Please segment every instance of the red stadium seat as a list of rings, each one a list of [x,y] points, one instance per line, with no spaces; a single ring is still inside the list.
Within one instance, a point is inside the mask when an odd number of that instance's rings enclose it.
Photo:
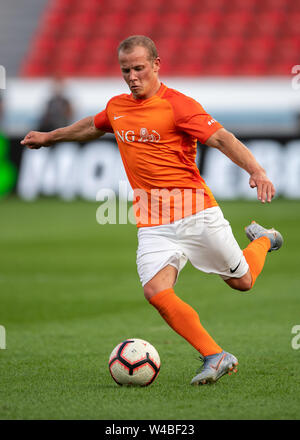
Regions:
[[[66,47],[66,48],[62,47],[60,51],[53,56],[51,64],[51,74],[54,75],[72,76],[75,75],[76,71],[81,60],[81,52],[74,51],[70,50]]]
[[[283,61],[289,59],[293,60],[294,58],[295,62],[300,61],[299,55],[300,51],[299,50],[300,48],[298,43],[297,40],[288,41],[284,40],[277,42],[276,49],[274,55],[274,57],[278,59],[278,60],[282,59]]]
[[[288,35],[293,35],[299,37],[300,37],[300,11],[298,12],[296,12],[287,17],[285,25],[285,33]]]
[[[104,15],[107,13],[127,11],[129,11],[130,8],[132,4],[132,0],[112,0],[99,2],[99,0],[93,0],[99,3],[100,5],[100,9],[102,14]]]
[[[235,12],[233,13],[244,12],[248,12],[252,13],[259,5],[259,4],[263,3],[265,3],[260,0],[248,0],[244,1],[236,0],[229,0],[231,1],[226,3],[226,11],[231,12],[229,13]]]
[[[74,9],[78,11],[78,12],[87,13],[91,13],[95,14],[100,13],[103,9],[103,4],[98,0],[90,0],[86,1],[82,1],[75,3],[76,5]]]
[[[170,10],[170,8],[173,12],[177,12],[188,11],[191,15],[196,8],[197,8],[198,0],[172,0],[172,4],[171,9],[169,2],[162,2],[162,11]]]
[[[255,19],[253,21],[251,29],[253,35],[258,36],[276,36],[280,32],[283,22],[284,24],[285,16],[279,12],[275,11],[276,12],[267,12],[260,14],[255,15]]]
[[[33,53],[46,52],[50,52],[55,48],[57,47],[57,41],[55,38],[46,36],[44,37],[43,37],[35,39],[33,43],[32,44],[32,49]]]
[[[181,42],[181,40],[175,37],[162,37],[156,39],[156,45],[158,52],[158,53],[162,60],[169,60],[171,56],[173,58],[176,54],[178,48]]]
[[[160,17],[160,19],[156,27],[156,35],[161,37],[165,36],[166,37],[172,37],[178,36],[184,33],[189,22],[189,18],[187,14],[181,13],[182,14],[176,13],[166,13]]]
[[[258,1],[257,4],[257,8],[261,10],[265,10],[266,12],[275,11],[281,12],[286,10],[290,3],[297,3],[297,1],[281,0],[266,0],[262,1]]]
[[[83,64],[79,66],[76,72],[76,75],[80,77],[98,77],[105,76],[109,75],[109,66],[105,65],[106,64],[100,65],[99,65],[92,63],[86,63],[88,64]]]
[[[21,68],[21,74],[26,76],[49,75],[53,73],[53,63],[57,60],[57,67],[72,76],[83,75],[101,76],[108,75],[119,76],[120,72],[116,56],[116,50],[120,41],[131,34],[146,34],[154,39],[162,60],[162,73],[172,75],[271,75],[291,74],[287,72],[291,62],[298,63],[300,50],[300,2],[283,0],[200,0],[150,0],[108,0],[53,0],[48,6],[38,26],[24,63]]]
[[[198,40],[210,38],[213,39],[217,34],[216,27],[210,23],[202,23],[204,24],[199,23],[189,27],[186,31],[185,36],[187,38],[197,38]]]
[[[110,38],[117,37],[122,29],[126,26],[126,15],[120,13],[115,14],[109,14],[99,17],[92,30],[92,32],[95,38],[100,38],[98,37],[106,38]]]
[[[63,61],[60,63],[55,63],[52,67],[52,76],[63,76],[61,77],[75,76],[78,69],[78,63],[69,61]]]
[[[81,53],[86,47],[86,40],[76,37],[78,38],[66,38],[60,41],[59,50],[58,52],[77,52]]]
[[[226,0],[201,0],[203,1],[198,1],[194,2],[192,14],[198,12],[208,13],[211,12],[219,12],[219,13],[223,11],[227,5],[228,1]]]
[[[268,65],[265,74],[271,76],[291,76],[291,72],[293,65],[298,63],[291,63],[289,62],[283,63],[281,59],[280,61],[276,63],[272,63]]]
[[[32,53],[28,58],[27,56],[21,66],[21,69],[22,75],[27,77],[34,76],[32,77],[41,76],[47,76],[47,73],[50,69],[48,54],[47,52],[42,52],[38,53]]]
[[[216,60],[220,64],[224,63],[226,65],[234,63],[244,49],[246,43],[242,39],[230,38],[224,38],[216,41],[213,47],[210,51],[210,57]]]
[[[73,1],[75,0],[57,0],[51,3],[53,4],[50,5],[50,9],[52,6],[53,10],[58,10],[65,11],[73,6],[74,8],[74,2],[75,4],[77,3]]]
[[[234,12],[225,15],[223,20],[220,26],[220,32],[222,36],[243,37],[248,33],[249,27],[252,25],[253,15],[247,12]]]
[[[263,75],[266,73],[267,69],[267,65],[264,63],[256,62],[258,63],[251,62],[247,62],[247,61],[243,63],[239,63],[235,64],[234,70],[234,74],[240,76],[258,76]]]
[[[157,11],[161,10],[164,5],[164,0],[150,0],[152,1],[146,0],[140,0],[137,2],[133,2],[131,1],[128,5],[128,9],[131,13],[134,11],[144,11],[142,12],[148,11],[152,11],[156,10]],[[172,9],[172,6],[170,2],[169,5],[169,9]]]
[[[281,53],[287,52],[300,53],[300,37],[295,36],[293,37],[283,37],[277,40],[276,45],[276,53],[283,54]]]
[[[64,12],[63,11],[59,11],[59,12],[54,11],[48,14],[47,14],[43,22],[43,26],[62,27],[65,22],[66,16]]]
[[[111,65],[112,61],[113,63],[116,56],[116,54],[112,54],[111,51],[106,50],[94,50],[93,48],[89,48],[89,50],[87,50],[82,58],[82,62],[85,63],[99,65]]]
[[[177,50],[177,56],[180,56],[189,63],[190,62],[196,61],[198,62],[206,59],[210,54],[212,49],[213,43],[211,39],[202,39],[200,40],[196,38],[190,38],[181,42]]]
[[[190,19],[190,24],[191,26],[204,25],[208,24],[214,26],[218,26],[222,20],[222,14],[218,11],[213,11],[207,12],[206,10],[200,11],[195,11],[195,13],[191,14]]]
[[[28,63],[24,66],[21,67],[21,75],[25,77],[43,77],[48,75],[49,69],[47,65],[36,63],[31,62],[30,64]]]
[[[82,27],[89,28],[93,26],[96,23],[97,19],[97,15],[94,14],[89,12],[85,13],[86,14],[79,12],[72,14],[68,19],[67,26],[77,28]]]
[[[200,73],[202,73],[202,64],[194,61],[195,62],[186,63],[184,62],[176,64],[176,69],[172,68],[172,75],[175,76],[190,76],[194,77],[195,76],[199,76]]]
[[[203,70],[203,74],[209,76],[232,76],[232,75],[234,71],[234,64],[233,64],[229,62],[227,63],[212,63],[207,65]]]
[[[290,1],[287,6],[287,9],[290,16],[291,16],[295,14],[300,13],[300,2],[296,1]]]
[[[87,43],[87,51],[91,50],[96,51],[104,51],[112,54],[116,53],[117,48],[119,44],[119,40],[118,39],[113,37],[111,38],[104,38],[102,36],[95,38],[91,38]]]
[[[249,62],[258,63],[262,62],[264,63],[268,61],[272,55],[276,40],[272,38],[266,37],[268,38],[263,37],[259,38],[255,38],[247,40],[246,50],[243,55],[245,59]]]
[[[199,39],[206,38],[211,38],[217,34],[218,30],[222,17],[220,13],[218,12],[205,13],[201,12],[202,13],[195,14],[190,20],[189,26],[186,30],[186,37],[191,37],[193,36]]]
[[[119,64],[116,61],[116,63],[109,65],[108,71],[108,75],[110,75],[116,77],[120,77],[122,76]]]
[[[155,13],[151,12],[147,13],[141,12],[142,13],[132,14],[126,22],[125,27],[127,35],[147,35],[152,32],[158,21],[160,17]]]

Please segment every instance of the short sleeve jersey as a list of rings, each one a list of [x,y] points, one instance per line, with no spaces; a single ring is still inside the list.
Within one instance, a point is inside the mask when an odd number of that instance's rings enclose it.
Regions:
[[[102,131],[114,133],[118,144],[119,149],[128,179],[134,191],[134,201],[137,226],[151,226],[173,222],[181,218],[194,214],[202,209],[217,206],[215,198],[203,179],[195,162],[197,147],[197,140],[204,144],[210,136],[223,126],[209,115],[197,101],[173,89],[161,84],[157,94],[146,100],[135,100],[131,94],[124,94],[114,97],[108,102],[106,109],[97,114],[94,118],[95,127]],[[162,208],[164,203],[168,203],[168,210],[164,212]]]

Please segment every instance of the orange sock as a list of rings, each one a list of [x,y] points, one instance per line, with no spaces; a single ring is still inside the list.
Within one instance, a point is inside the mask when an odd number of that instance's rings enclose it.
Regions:
[[[162,291],[156,294],[150,299],[150,303],[156,308],[163,318],[170,326],[174,330],[185,339],[198,351],[204,356],[206,356],[221,352],[222,350],[202,326],[198,314],[191,306],[184,302],[175,294],[173,289],[171,288]]]
[[[252,288],[258,276],[262,270],[265,263],[267,253],[270,248],[270,242],[269,238],[265,237],[261,237],[252,241],[243,251],[243,253],[247,262],[248,263],[252,278]]]

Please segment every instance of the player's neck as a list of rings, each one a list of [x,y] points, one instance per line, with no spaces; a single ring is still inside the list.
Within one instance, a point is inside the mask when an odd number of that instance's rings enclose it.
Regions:
[[[161,86],[161,83],[159,79],[157,77],[157,80],[154,85],[151,91],[148,95],[146,99],[148,99],[156,95],[159,90]]]
[[[139,96],[135,97],[134,95],[134,99],[139,101],[142,100],[150,99],[151,98],[157,94],[161,86],[161,83],[159,79],[157,79],[157,80],[150,89],[144,96]]]

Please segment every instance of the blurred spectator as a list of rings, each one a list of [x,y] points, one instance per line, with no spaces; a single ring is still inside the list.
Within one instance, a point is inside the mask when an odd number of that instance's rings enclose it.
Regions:
[[[64,84],[63,80],[59,79],[54,81],[53,88],[53,92],[52,96],[48,101],[44,112],[39,123],[38,131],[50,131],[62,127],[69,125],[72,121],[73,115],[73,111],[72,106],[68,98],[64,94]]]

